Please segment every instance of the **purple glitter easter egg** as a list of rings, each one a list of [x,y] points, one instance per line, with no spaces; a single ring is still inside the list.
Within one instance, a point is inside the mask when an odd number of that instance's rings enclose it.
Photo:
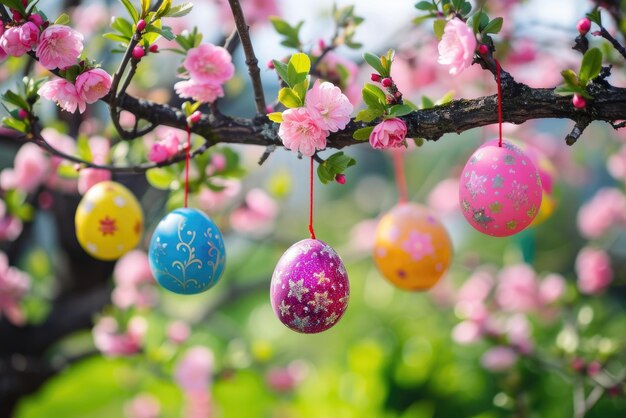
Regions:
[[[270,296],[272,306],[277,317],[287,327],[295,331],[303,333],[316,333],[324,331],[335,325],[345,312],[349,298],[349,284],[347,272],[341,259],[334,249],[322,241],[314,239],[305,239],[294,244],[283,254],[274,271],[271,282]]]

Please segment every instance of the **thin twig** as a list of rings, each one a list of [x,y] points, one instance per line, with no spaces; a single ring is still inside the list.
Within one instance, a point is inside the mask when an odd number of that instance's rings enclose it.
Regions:
[[[237,30],[235,29],[226,39],[224,43],[224,48],[232,55],[236,49],[240,44],[240,39]]]
[[[609,41],[618,52],[626,59],[626,48],[605,29],[605,28],[601,26],[600,28],[599,35]],[[598,32],[593,33],[598,35]]]
[[[257,116],[262,116],[266,114],[266,104],[264,96],[263,88],[260,76],[260,69],[258,65],[258,60],[255,55],[249,32],[249,28],[246,22],[239,0],[229,0],[236,26],[246,59],[246,63],[253,87],[257,112]]]

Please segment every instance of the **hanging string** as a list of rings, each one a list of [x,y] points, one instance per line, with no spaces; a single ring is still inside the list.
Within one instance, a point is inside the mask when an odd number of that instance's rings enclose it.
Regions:
[[[312,155],[310,158],[310,193],[309,197],[310,201],[309,212],[309,224],[308,226],[310,234],[311,239],[316,239],[316,238],[313,226],[313,219],[314,197],[314,158]]]
[[[189,125],[186,129],[187,133],[186,155],[185,162],[185,184],[184,203],[184,207],[187,208],[188,206],[189,184],[189,170],[190,160],[191,138],[191,131]]]
[[[503,140],[502,129],[503,120],[502,111],[502,102],[501,79],[501,67],[499,61],[495,59],[496,67],[496,79],[497,83],[498,101],[498,113],[499,135],[499,147],[502,147]]]
[[[402,151],[398,149],[392,149],[392,156],[397,187],[398,195],[398,199],[399,203],[404,203],[408,202],[408,196],[406,179],[403,160]]]

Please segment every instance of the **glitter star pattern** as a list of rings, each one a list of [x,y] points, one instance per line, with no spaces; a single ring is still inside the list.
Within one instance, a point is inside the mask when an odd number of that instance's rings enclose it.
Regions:
[[[485,188],[485,184],[487,180],[487,176],[481,176],[477,175],[475,171],[472,171],[470,175],[470,180],[466,183],[466,187],[473,198],[476,198],[477,195],[482,194],[484,195],[486,191]]]
[[[339,321],[346,309],[349,296],[349,285],[347,273],[342,261],[333,249],[323,242],[318,240],[306,239],[295,244],[286,251],[277,264],[272,280],[270,296],[273,309],[278,319],[289,328],[295,331],[305,333],[315,333],[323,331],[333,326]],[[276,285],[277,280],[281,280],[282,285]],[[302,248],[308,249],[305,253]]]

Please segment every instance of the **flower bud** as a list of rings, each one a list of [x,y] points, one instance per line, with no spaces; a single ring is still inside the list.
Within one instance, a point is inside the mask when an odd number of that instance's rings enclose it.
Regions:
[[[187,122],[190,126],[199,122],[202,116],[201,112],[200,111],[196,111],[190,115],[187,119]]]
[[[137,23],[136,28],[138,32],[142,32],[145,28],[147,24],[146,23],[144,19],[140,19]]]
[[[145,57],[145,49],[141,46],[135,46],[133,49],[132,53],[132,57],[137,60],[140,60],[144,55]]]
[[[591,27],[591,21],[587,18],[583,18],[581,19],[580,19],[577,25],[577,30],[579,31],[580,35],[586,35],[589,31]]]
[[[581,96],[577,94],[574,94],[572,101],[573,104],[575,108],[579,109],[583,109],[585,108],[587,103],[584,97]]]
[[[266,65],[268,69],[273,69],[271,70],[275,69],[275,66],[273,60],[269,59]]]
[[[383,86],[384,87],[390,87],[392,84],[393,83],[391,78],[387,77],[383,79],[382,79],[381,83]]]
[[[346,176],[343,174],[337,174],[335,177],[335,181],[340,184],[343,185],[346,183]]]
[[[149,51],[152,53],[157,53],[159,52],[158,47],[158,45],[157,44],[153,44],[149,47]]]
[[[482,44],[478,47],[478,51],[480,55],[486,55],[489,51],[488,45]]]
[[[27,118],[29,114],[28,113],[25,109],[21,108],[18,111],[18,117],[23,120]]]
[[[30,21],[39,27],[43,25],[44,21],[41,15],[37,14],[31,14],[28,19]]]
[[[379,82],[381,81],[381,77],[380,75],[376,73],[372,73],[371,76],[371,80],[375,82]]]

